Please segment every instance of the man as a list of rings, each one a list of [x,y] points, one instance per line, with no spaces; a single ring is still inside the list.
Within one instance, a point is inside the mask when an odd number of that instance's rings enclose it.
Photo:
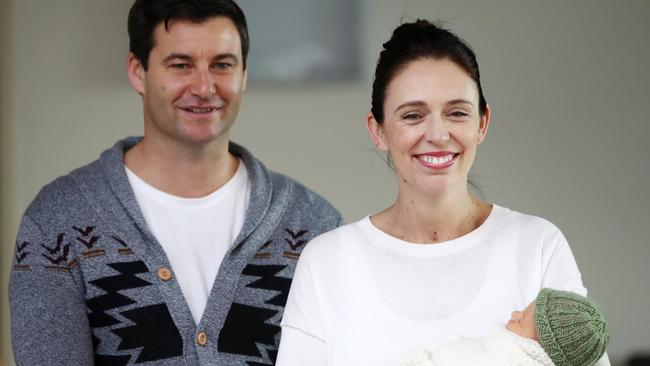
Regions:
[[[136,0],[129,15],[130,52],[128,58],[128,77],[134,89],[142,96],[144,112],[144,137],[120,140],[96,161],[54,181],[42,189],[23,217],[17,241],[10,286],[13,344],[17,365],[122,365],[142,363],[172,365],[273,365],[279,340],[279,325],[297,259],[307,240],[340,224],[340,214],[319,196],[289,178],[269,171],[245,149],[229,141],[229,130],[236,117],[246,84],[247,27],[242,11],[230,0]]]

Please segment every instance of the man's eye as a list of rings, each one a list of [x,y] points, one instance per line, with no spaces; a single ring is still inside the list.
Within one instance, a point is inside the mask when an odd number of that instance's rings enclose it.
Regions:
[[[232,64],[228,63],[217,63],[213,66],[217,69],[220,70],[227,70],[231,68],[232,68]]]
[[[170,67],[174,69],[182,70],[189,69],[189,64],[185,63],[174,63],[176,64],[171,64]]]

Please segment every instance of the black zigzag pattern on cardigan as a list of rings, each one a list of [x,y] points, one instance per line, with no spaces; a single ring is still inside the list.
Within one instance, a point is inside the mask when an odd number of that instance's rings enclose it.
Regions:
[[[266,323],[266,321],[278,313],[278,311],[274,310],[233,303],[230,309],[227,317],[219,336],[218,347],[219,352],[223,352],[256,357],[263,357],[256,344],[257,343],[274,346],[274,335],[280,331],[280,327],[276,325]]]
[[[147,273],[148,269],[144,262],[140,261],[124,262],[106,264],[121,274],[110,276],[91,281],[88,283],[105,291],[105,294],[92,298],[87,300],[87,306],[90,311],[89,316],[90,326],[94,328],[109,326],[120,323],[120,321],[107,314],[106,311],[117,308],[136,303],[137,302],[119,292],[123,290],[149,286],[152,284],[136,276],[136,274],[143,273]]]
[[[119,356],[95,354],[94,358],[94,362],[95,366],[123,366],[127,365],[131,357],[130,355]],[[99,338],[94,335],[92,336],[93,348],[95,351],[101,342]]]
[[[164,303],[136,308],[120,312],[122,316],[132,321],[133,325],[110,330],[122,339],[116,350],[121,351],[142,348],[135,363],[165,359],[183,355],[183,344],[181,335],[171,316],[167,307]],[[100,328],[122,323],[118,319],[108,314],[107,311],[136,303],[136,301],[119,292],[123,290],[152,286],[151,283],[136,276],[138,274],[150,272],[145,263],[140,261],[111,263],[106,264],[120,274],[109,276],[90,281],[89,283],[103,290],[105,294],[87,300],[87,306],[89,310],[89,321],[92,328]],[[97,365],[126,365],[130,360],[131,356],[125,355],[114,355],[96,354],[95,359]],[[98,337],[93,336],[93,344],[96,351],[101,341]]]
[[[123,350],[143,348],[135,362],[138,363],[169,358],[183,355],[183,342],[178,329],[176,326],[166,305],[163,303],[129,310],[119,313],[123,316],[134,322],[134,325],[112,330],[112,332],[122,338],[117,350]]]
[[[278,294],[264,303],[283,307],[287,304],[286,303],[292,280],[289,278],[275,276],[287,267],[284,265],[256,265],[250,264],[245,267],[242,273],[249,276],[259,277],[261,278],[246,285],[246,287],[276,291],[281,292]]]
[[[268,354],[271,361],[270,363],[265,363],[249,361],[246,362],[248,366],[271,366],[275,365],[277,358],[277,353],[279,352],[272,350],[268,350]]]
[[[233,303],[230,309],[219,337],[218,348],[220,352],[230,353],[263,358],[258,345],[265,345],[272,349],[278,347],[275,343],[275,337],[280,330],[279,326],[266,322],[278,314],[280,310],[256,307],[242,304]],[[248,276],[259,277],[245,286],[247,287],[273,291],[274,295],[264,303],[281,307],[285,306],[292,279],[275,276],[287,267],[286,265],[258,265],[248,264],[242,273]],[[269,357],[275,357],[276,353],[268,349]]]

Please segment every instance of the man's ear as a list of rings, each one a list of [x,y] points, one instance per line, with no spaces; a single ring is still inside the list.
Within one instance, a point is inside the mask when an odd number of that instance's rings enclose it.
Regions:
[[[133,53],[129,52],[127,60],[127,73],[129,81],[131,85],[136,92],[142,96],[145,94],[145,76],[146,72],[143,65],[140,61]]]
[[[487,133],[490,122],[491,115],[491,111],[489,105],[487,105],[486,108],[485,115],[480,118],[479,129],[478,144],[481,144],[485,138],[485,137]]]
[[[368,132],[376,148],[382,151],[388,151],[388,146],[385,140],[384,130],[384,126],[376,121],[374,115],[370,112],[367,116],[367,126]]]

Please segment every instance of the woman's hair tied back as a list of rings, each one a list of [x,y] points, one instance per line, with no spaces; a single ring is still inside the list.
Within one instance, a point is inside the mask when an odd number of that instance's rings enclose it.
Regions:
[[[475,54],[468,44],[451,32],[427,20],[419,19],[413,22],[404,23],[397,27],[388,41],[384,43],[376,67],[372,93],[371,112],[378,123],[384,122],[384,104],[388,86],[397,73],[407,64],[416,60],[426,58],[440,59],[447,58],[467,72],[477,85],[479,97],[479,111],[481,115],[485,114],[487,104],[481,86],[479,69]]]

